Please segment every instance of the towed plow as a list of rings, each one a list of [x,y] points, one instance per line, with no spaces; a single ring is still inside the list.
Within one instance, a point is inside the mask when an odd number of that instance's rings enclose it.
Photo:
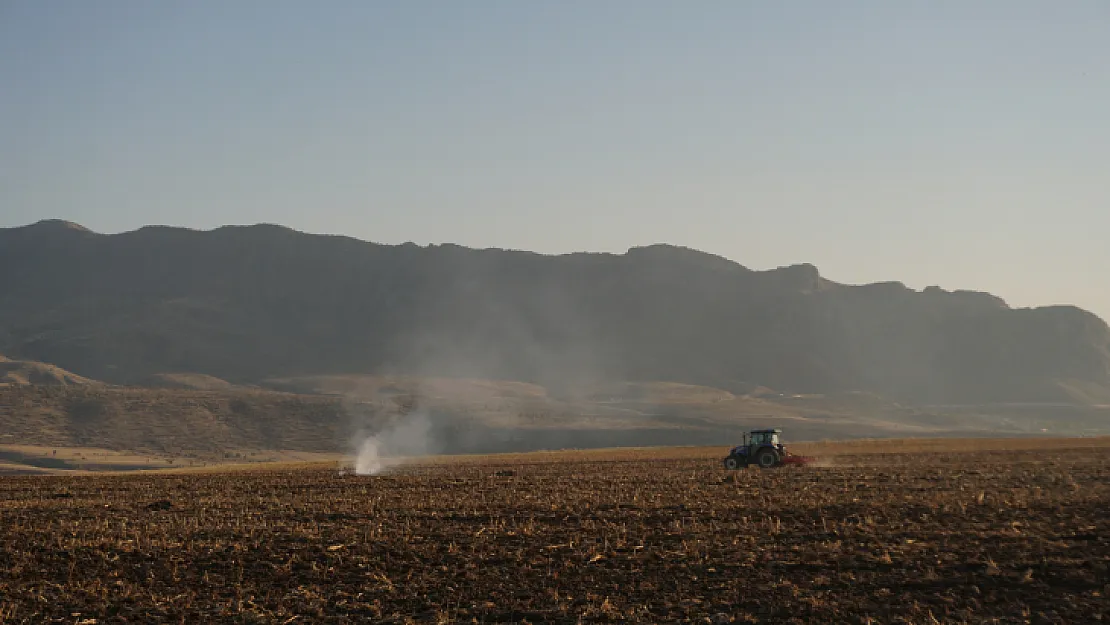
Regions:
[[[817,458],[809,456],[803,456],[791,454],[785,454],[780,460],[780,465],[806,465],[811,464],[817,461]]]

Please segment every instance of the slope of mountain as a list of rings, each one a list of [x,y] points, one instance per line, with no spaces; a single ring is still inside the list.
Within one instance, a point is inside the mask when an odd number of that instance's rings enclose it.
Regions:
[[[154,388],[211,391],[230,391],[240,388],[224,380],[203,374],[187,373],[156,373],[139,382],[138,386]]]
[[[0,475],[16,469],[133,468],[174,466],[169,460],[220,461],[285,457],[288,453],[351,454],[370,433],[379,433],[392,424],[408,434],[407,445],[419,447],[419,453],[481,453],[551,449],[660,445],[728,445],[749,428],[778,425],[790,441],[917,437],[1005,435],[1009,436],[1106,434],[1110,407],[1000,408],[986,412],[976,407],[929,411],[897,405],[872,394],[788,395],[760,388],[757,395],[736,395],[719,389],[670,383],[610,383],[593,389],[590,397],[572,402],[554,398],[541,387],[509,381],[418,378],[406,376],[311,376],[274,382],[304,390],[300,393],[238,388],[215,390],[146,388],[99,385],[44,386],[26,385],[0,386]]]
[[[918,292],[896,282],[849,287],[826,279],[810,264],[756,272],[720,257],[666,245],[635,248],[622,255],[584,253],[552,256],[516,251],[469,249],[453,245],[379,245],[344,237],[311,235],[272,225],[224,227],[209,232],[154,226],[116,235],[102,235],[63,221],[0,230],[0,351],[14,357],[53,363],[86,377],[131,384],[159,374],[187,371],[211,375],[234,384],[252,384],[268,378],[351,373],[392,373],[510,379],[542,385],[556,398],[573,399],[600,380],[669,381],[743,392],[761,385],[789,392],[872,391],[897,400],[934,403],[1011,402],[1071,402],[1104,397],[1110,388],[1110,330],[1100,318],[1070,305],[1016,310],[990,294],[927,289]]]
[[[0,354],[0,387],[7,386],[23,386],[34,385],[57,386],[80,385],[99,385],[99,382],[74,374],[59,367],[46,363],[31,361],[11,360]]]

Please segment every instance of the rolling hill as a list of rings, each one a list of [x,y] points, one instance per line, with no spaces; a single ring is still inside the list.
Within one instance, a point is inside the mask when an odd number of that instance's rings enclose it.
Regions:
[[[0,387],[11,386],[43,385],[48,386],[89,385],[99,385],[99,382],[74,374],[59,367],[46,363],[21,360],[11,360],[0,354]]]
[[[672,445],[727,445],[748,428],[782,426],[788,440],[970,436],[1107,434],[1110,408],[1069,406],[1027,408],[1017,406],[922,409],[893,403],[874,394],[790,395],[763,389],[740,395],[719,389],[674,383],[606,383],[573,400],[553,396],[543,387],[508,380],[345,375],[279,379],[270,382],[275,389],[222,387],[216,389],[126,387],[100,384],[0,386],[0,464],[49,470],[116,467],[130,462],[136,468],[295,457],[299,454],[352,454],[366,437],[399,425],[408,430],[421,453],[485,453],[550,449]],[[80,454],[53,455],[58,450],[80,450]]]

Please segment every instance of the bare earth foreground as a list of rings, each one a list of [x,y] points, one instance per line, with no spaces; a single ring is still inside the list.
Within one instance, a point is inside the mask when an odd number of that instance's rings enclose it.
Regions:
[[[723,449],[676,449],[523,455],[441,460],[374,477],[342,476],[334,466],[260,468],[243,471],[0,477],[0,623],[234,622],[240,623],[389,622],[1092,623],[1110,619],[1110,440],[1064,441],[1014,441],[1012,448],[964,441],[859,445],[817,467],[728,473],[719,467]]]

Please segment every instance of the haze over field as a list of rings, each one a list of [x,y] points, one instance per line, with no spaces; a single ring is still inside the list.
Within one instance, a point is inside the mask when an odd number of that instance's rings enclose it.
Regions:
[[[0,363],[0,431],[23,445],[101,448],[217,460],[259,450],[356,454],[367,473],[386,465],[390,456],[630,445],[718,444],[753,426],[783,426],[793,439],[1006,434],[1104,434],[1110,432],[1110,328],[1092,313],[1068,305],[1017,310],[989,293],[913,290],[895,282],[852,287],[830,280],[809,264],[759,272],[699,251],[655,245],[620,254],[543,255],[452,246],[385,246],[346,238],[309,235],[276,226],[230,227],[205,232],[155,226],[117,235],[100,235],[71,222],[47,221],[0,231],[0,350],[9,360]]]
[[[1109,8],[1104,2],[1038,3],[709,3],[686,6],[652,0],[604,3],[330,3],[324,7],[278,2],[162,4],[9,1],[0,10],[0,306],[0,425],[21,443],[220,456],[258,449],[353,453],[383,427],[428,433],[416,447],[428,451],[719,441],[751,426],[786,423],[802,437],[976,433],[1092,433],[1110,431],[1110,291],[1103,287],[1110,262],[1110,123]]]

